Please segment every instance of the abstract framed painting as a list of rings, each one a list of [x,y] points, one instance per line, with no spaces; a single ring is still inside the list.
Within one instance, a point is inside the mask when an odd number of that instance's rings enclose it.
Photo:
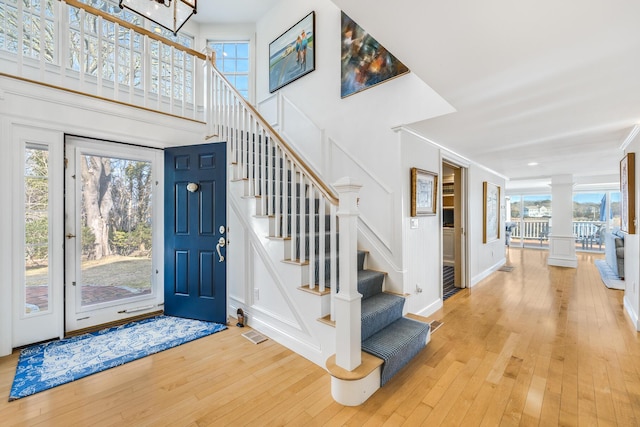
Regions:
[[[272,93],[303,76],[315,70],[315,12],[313,11],[306,16],[282,34],[269,44],[269,91]]]
[[[341,97],[344,98],[409,72],[409,68],[389,52],[369,34],[342,11],[341,34],[342,45],[341,50]]]

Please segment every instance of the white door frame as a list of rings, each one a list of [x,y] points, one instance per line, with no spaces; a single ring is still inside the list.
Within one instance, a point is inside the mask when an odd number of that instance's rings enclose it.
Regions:
[[[442,176],[442,165],[445,163],[456,169],[456,177],[454,181],[455,189],[454,203],[455,221],[456,225],[454,233],[455,260],[456,270],[456,281],[462,288],[466,288],[470,286],[470,278],[468,258],[468,223],[469,219],[468,210],[468,172],[469,164],[456,157],[446,153],[442,152],[441,159],[440,176]],[[443,228],[441,225],[441,241],[443,241]],[[443,262],[443,256],[441,253],[441,266]]]

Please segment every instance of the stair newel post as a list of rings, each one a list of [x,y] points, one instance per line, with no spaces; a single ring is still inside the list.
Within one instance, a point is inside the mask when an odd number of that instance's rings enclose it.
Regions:
[[[357,288],[357,221],[359,213],[357,205],[359,191],[362,186],[351,177],[344,177],[333,184],[339,196],[339,203],[337,215],[339,221],[338,225],[340,233],[338,245],[339,249],[339,289],[334,298],[336,329],[336,363],[339,367],[351,371],[357,368],[361,363],[361,301],[362,297]]]

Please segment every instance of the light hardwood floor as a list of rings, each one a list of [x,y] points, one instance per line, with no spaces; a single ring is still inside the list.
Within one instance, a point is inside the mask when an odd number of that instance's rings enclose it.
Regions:
[[[231,326],[228,330],[14,402],[7,402],[18,354],[0,358],[0,425],[120,426],[287,425],[299,426],[342,425],[422,425],[542,425],[599,425],[640,426],[640,338],[623,309],[623,291],[609,290],[602,283],[592,261],[602,255],[580,254],[578,270],[546,266],[546,251],[510,249],[507,262],[515,267],[512,272],[496,272],[470,290],[463,290],[446,301],[444,308],[430,317],[444,323],[432,336],[431,343],[411,363],[360,407],[344,407],[331,400],[329,376],[323,369],[270,340],[256,346],[240,335],[247,330]]]

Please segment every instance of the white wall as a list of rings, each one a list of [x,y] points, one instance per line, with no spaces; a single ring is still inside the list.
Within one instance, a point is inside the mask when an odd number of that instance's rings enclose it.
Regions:
[[[402,76],[343,99],[340,96],[341,18],[340,11],[330,0],[314,0],[308,1],[282,0],[256,24],[256,37],[257,101],[260,111],[326,182],[331,183],[346,175],[354,177],[364,185],[360,193],[361,233],[367,236],[376,235],[378,239],[371,239],[374,248],[385,260],[385,268],[399,274],[402,263],[401,217],[392,209],[400,199],[401,181],[399,175],[400,156],[397,135],[392,129],[400,125],[452,112],[453,108],[412,73]],[[312,11],[315,11],[315,70],[281,89],[275,95],[268,92],[268,44]]]
[[[345,175],[356,177],[363,185],[360,196],[361,223],[359,243],[370,250],[369,267],[386,270],[390,275],[385,286],[390,290],[411,294],[407,306],[413,312],[431,312],[441,304],[441,216],[419,218],[419,229],[409,229],[408,197],[409,169],[413,166],[435,171],[440,171],[441,154],[439,148],[422,140],[394,131],[398,126],[453,112],[453,108],[426,84],[411,73],[345,98],[340,99],[341,14],[336,5],[327,0],[298,1],[282,0],[256,26],[257,99],[260,110],[289,143],[295,147],[321,177],[330,183]],[[315,70],[272,94],[268,93],[268,44],[313,10],[315,13]],[[470,273],[472,285],[504,263],[503,233],[498,241],[482,245],[482,218],[475,216],[470,231]],[[470,212],[482,212],[482,180],[488,180],[504,187],[504,179],[472,164],[469,175],[470,189]],[[357,22],[357,12],[349,16]],[[423,290],[416,294],[416,284]]]
[[[0,77],[0,148],[5,155],[0,156],[0,195],[4,202],[0,206],[0,308],[0,356],[10,354],[12,346],[12,286],[11,277],[15,277],[14,265],[21,265],[16,260],[24,255],[13,250],[9,236],[20,219],[12,215],[11,207],[16,204],[16,189],[12,179],[14,168],[11,162],[20,146],[13,130],[18,127],[44,130],[53,137],[52,143],[57,143],[67,134],[160,148],[172,145],[183,145],[203,143],[206,129],[204,124],[172,117],[78,95],[5,77]],[[52,269],[61,270],[63,265],[52,265]],[[54,193],[62,194],[62,189],[53,189]]]
[[[467,240],[469,257],[468,261],[469,285],[473,286],[505,263],[505,251],[503,226],[505,215],[505,198],[504,193],[505,179],[481,166],[462,158],[416,135],[410,131],[401,131],[400,135],[401,155],[402,159],[399,178],[402,182],[402,200],[400,204],[404,241],[403,245],[404,287],[403,292],[410,295],[407,304],[408,311],[428,316],[442,306],[442,233],[441,204],[438,207],[436,216],[417,217],[418,228],[411,228],[410,205],[410,168],[414,167],[440,173],[442,160],[446,159],[467,168],[468,218]],[[501,187],[500,214],[501,227],[499,240],[483,244],[483,184],[485,180]],[[422,289],[419,293],[416,286]]]
[[[471,164],[469,168],[468,185],[468,207],[469,223],[468,227],[469,255],[469,273],[472,287],[505,263],[505,237],[504,224],[506,217],[505,194],[504,196],[505,179],[481,166],[476,164]],[[483,181],[491,182],[501,187],[500,208],[500,234],[498,239],[488,243],[483,243]]]
[[[440,206],[436,209],[437,215],[433,216],[421,216],[414,218],[418,224],[418,228],[411,228],[410,205],[410,169],[413,167],[438,173],[441,168],[441,154],[439,148],[412,134],[403,131],[399,133],[402,160],[399,170],[402,183],[402,198],[399,207],[401,211],[401,220],[404,239],[403,249],[404,283],[403,292],[411,295],[407,300],[406,311],[423,315],[429,315],[442,306],[442,282],[441,241],[442,223]],[[419,293],[417,288],[422,289]]]

